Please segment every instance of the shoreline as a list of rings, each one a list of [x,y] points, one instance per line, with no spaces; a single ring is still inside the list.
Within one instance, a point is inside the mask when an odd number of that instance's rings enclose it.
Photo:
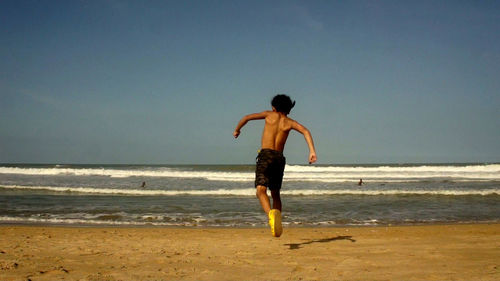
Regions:
[[[193,227],[101,226],[82,227],[78,226],[0,225],[0,274],[4,280],[51,280],[56,279],[77,280],[191,280],[330,280],[334,279],[353,280],[500,280],[500,223],[474,223],[470,224],[444,224],[397,226],[383,226],[285,227],[283,237],[273,239],[268,228]]]
[[[147,228],[156,229],[160,228],[189,230],[193,229],[246,229],[250,230],[255,229],[266,229],[269,227],[259,226],[212,226],[208,225],[198,226],[166,225],[138,224],[119,224],[108,223],[96,224],[88,223],[90,224],[80,223],[76,224],[64,223],[26,222],[0,222],[0,229],[3,227],[39,227],[82,228]],[[453,222],[433,222],[411,223],[372,224],[361,224],[357,225],[351,224],[336,224],[314,225],[298,225],[300,224],[287,225],[284,221],[283,226],[286,229],[296,229],[309,228],[313,229],[320,228],[370,228],[393,227],[433,226],[473,225],[489,225],[500,224],[500,221],[475,221]]]

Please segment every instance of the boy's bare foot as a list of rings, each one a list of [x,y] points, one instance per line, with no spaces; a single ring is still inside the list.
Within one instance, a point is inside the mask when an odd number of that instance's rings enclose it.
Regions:
[[[269,217],[269,224],[271,228],[272,235],[275,237],[280,237],[283,231],[281,219],[281,213],[280,211],[276,209],[271,209],[273,210],[270,210],[268,215]]]

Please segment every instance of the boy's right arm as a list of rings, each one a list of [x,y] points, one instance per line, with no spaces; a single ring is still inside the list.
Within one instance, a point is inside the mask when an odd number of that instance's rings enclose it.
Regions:
[[[250,114],[245,116],[240,120],[235,129],[233,133],[233,135],[236,139],[240,134],[240,131],[243,126],[249,121],[254,120],[265,119],[269,112],[268,111],[264,111],[264,112]]]
[[[313,139],[311,134],[309,130],[305,127],[296,121],[293,121],[292,125],[292,129],[293,129],[301,133],[304,137],[309,148],[309,155],[308,159],[310,165],[311,164],[317,161],[317,158]]]

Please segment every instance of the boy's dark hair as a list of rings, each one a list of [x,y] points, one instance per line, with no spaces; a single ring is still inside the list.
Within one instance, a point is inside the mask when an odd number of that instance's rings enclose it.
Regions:
[[[277,94],[272,100],[271,105],[277,110],[275,111],[281,112],[285,114],[289,114],[290,110],[294,107],[296,101],[292,101],[289,96],[282,94]]]

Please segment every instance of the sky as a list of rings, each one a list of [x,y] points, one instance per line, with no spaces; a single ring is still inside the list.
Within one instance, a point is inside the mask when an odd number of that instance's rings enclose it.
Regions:
[[[246,114],[270,110],[270,100],[278,93],[288,94],[297,103],[289,116],[309,128],[315,141],[319,164],[493,162],[500,162],[500,1],[122,1],[6,1],[0,1],[0,163],[185,164],[252,164],[259,148],[263,121],[251,121],[243,128],[239,139],[233,139],[232,133],[239,119]],[[289,164],[307,164],[308,150],[302,134],[292,131],[284,152]]]

